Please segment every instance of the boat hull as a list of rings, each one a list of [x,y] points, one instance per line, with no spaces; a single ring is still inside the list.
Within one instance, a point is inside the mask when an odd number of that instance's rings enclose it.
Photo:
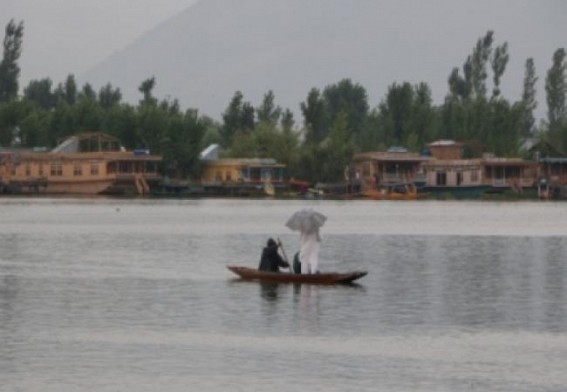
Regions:
[[[335,273],[301,274],[295,274],[287,272],[278,272],[262,271],[252,268],[229,265],[227,268],[244,280],[252,280],[272,282],[283,283],[314,284],[348,284],[367,275],[367,271],[357,271],[342,273]]]

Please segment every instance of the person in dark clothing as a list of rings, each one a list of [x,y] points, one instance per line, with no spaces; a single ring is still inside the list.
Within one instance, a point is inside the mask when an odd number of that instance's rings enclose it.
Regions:
[[[288,268],[290,264],[283,259],[278,252],[278,246],[276,242],[271,237],[267,242],[267,246],[263,248],[259,265],[258,269],[265,271],[279,272],[279,268]]]

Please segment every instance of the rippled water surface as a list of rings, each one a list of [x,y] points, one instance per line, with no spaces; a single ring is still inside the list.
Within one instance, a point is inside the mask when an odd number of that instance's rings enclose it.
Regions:
[[[291,391],[566,391],[567,385],[567,204],[555,203],[296,201],[242,200],[0,199],[0,391]],[[329,217],[322,231],[321,270],[368,269],[369,274],[353,286],[267,285],[237,281],[225,268],[225,264],[257,265],[261,247],[269,236],[280,237],[289,257],[297,250],[298,235],[285,229],[285,220],[301,207],[314,207]]]

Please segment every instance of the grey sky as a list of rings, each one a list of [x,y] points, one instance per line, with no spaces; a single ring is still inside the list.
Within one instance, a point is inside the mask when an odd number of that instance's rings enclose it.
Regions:
[[[78,76],[116,51],[123,48],[144,33],[193,4],[197,0],[0,0],[0,21],[3,38],[6,25],[12,17],[17,21],[24,20],[24,47],[20,62],[21,70],[20,86],[25,86],[29,80],[49,77],[56,83],[63,81],[70,72]]]
[[[424,81],[431,86],[435,103],[440,103],[447,91],[447,79],[452,67],[461,67],[476,41],[489,30],[495,30],[495,45],[509,42],[510,61],[502,81],[503,95],[512,101],[519,99],[526,57],[534,57],[538,78],[538,116],[545,114],[544,82],[554,49],[567,46],[567,0],[284,0],[204,0],[187,12],[182,12],[199,0],[0,0],[0,22],[4,26],[11,17],[25,22],[24,49],[20,64],[22,69],[20,86],[26,86],[30,79],[49,77],[58,84],[70,73],[94,83],[95,89],[107,81],[121,88],[125,99],[135,102],[138,98],[137,86],[145,78],[155,74],[157,82],[155,93],[159,97],[179,98],[183,107],[195,107],[217,119],[237,89],[242,90],[246,99],[257,105],[267,89],[273,89],[279,104],[296,111],[311,87],[323,88],[346,76],[368,89],[371,108],[375,107],[384,96],[389,85],[406,81],[413,83]],[[308,13],[301,26],[286,30],[286,26],[297,23],[297,13]],[[314,31],[318,34],[308,46],[303,37]],[[271,53],[271,36],[281,44]],[[349,26],[340,36],[333,27]],[[284,32],[277,35],[276,25]],[[324,52],[330,46],[335,53]],[[294,59],[284,57],[294,52]],[[372,10],[368,16],[362,10]]]

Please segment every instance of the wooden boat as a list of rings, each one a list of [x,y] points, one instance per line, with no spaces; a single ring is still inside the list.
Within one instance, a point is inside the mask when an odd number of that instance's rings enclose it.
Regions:
[[[401,183],[387,183],[379,185],[376,189],[368,189],[363,191],[361,195],[366,198],[376,200],[416,200],[418,196],[417,190],[415,184],[407,182]]]
[[[251,268],[239,266],[228,265],[227,268],[244,280],[253,280],[283,283],[328,284],[348,284],[367,275],[367,271],[356,271],[341,273],[337,272],[333,272],[313,274],[296,274],[288,272],[281,272],[261,271],[255,268]]]

